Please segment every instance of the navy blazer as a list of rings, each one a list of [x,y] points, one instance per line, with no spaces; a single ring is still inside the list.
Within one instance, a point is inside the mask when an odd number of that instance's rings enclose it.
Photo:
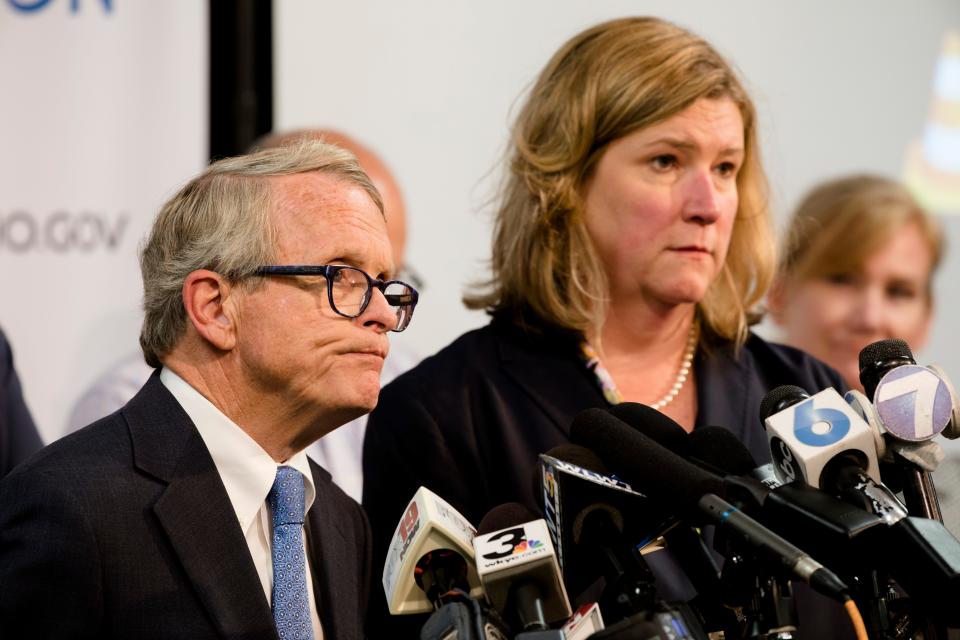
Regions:
[[[155,374],[129,403],[119,411],[45,448],[0,482],[0,629],[11,637],[64,638],[191,638],[278,638],[270,608],[231,503],[206,446],[187,414]],[[333,484],[328,473],[311,463],[317,493],[306,524],[317,608],[327,640],[363,638],[371,567],[369,525],[360,507]]]
[[[495,320],[485,327],[468,333],[385,387],[368,423],[363,456],[364,486],[363,503],[371,522],[374,540],[374,571],[381,572],[390,539],[408,501],[421,484],[438,493],[476,526],[490,509],[506,502],[519,502],[539,512],[533,493],[533,474],[538,455],[568,441],[571,419],[585,408],[608,406],[593,373],[582,363],[577,337],[566,333],[526,334],[512,324]],[[759,419],[759,405],[767,391],[784,384],[799,385],[812,393],[830,386],[845,388],[838,373],[799,350],[768,343],[752,334],[738,353],[729,343],[698,351],[694,364],[697,386],[698,412],[695,427],[710,425],[728,428],[747,446],[759,464],[770,460],[766,435]],[[382,589],[375,591],[371,609],[382,613],[386,607]],[[386,624],[391,628],[404,623],[395,619]]]

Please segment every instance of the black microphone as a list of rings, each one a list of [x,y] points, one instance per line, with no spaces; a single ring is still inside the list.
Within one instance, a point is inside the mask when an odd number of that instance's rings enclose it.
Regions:
[[[484,608],[477,600],[465,597],[450,599],[430,616],[421,629],[420,640],[508,640],[508,636],[503,622],[491,611]]]
[[[691,453],[690,442],[687,432],[677,423],[661,412],[647,405],[631,402],[622,402],[607,408],[608,412],[630,426],[677,454],[685,458],[689,457]]]
[[[757,522],[720,497],[725,492],[721,479],[695,466],[632,428],[602,409],[587,409],[574,419],[571,429],[571,441],[591,448],[616,472],[653,499],[677,505],[682,516],[689,518],[703,513],[715,524],[736,534],[757,553],[828,596],[844,601],[849,590],[838,577],[795,546]]]
[[[728,601],[720,577],[720,567],[698,530],[685,523],[680,523],[662,534],[668,548],[674,551],[674,558],[696,589],[697,595],[691,602],[704,618],[708,628],[730,628],[731,611],[720,604]],[[649,406],[637,403],[623,402],[606,409],[610,414],[682,457],[693,456],[690,437],[682,427],[664,414]],[[724,475],[716,469],[707,468],[713,473]]]
[[[802,539],[818,557],[827,560],[831,567],[844,567],[843,573],[862,575],[872,569],[879,569],[888,573],[913,600],[918,608],[954,625],[960,618],[955,603],[960,596],[960,543],[937,520],[915,517],[908,517],[893,521],[885,521],[799,483],[792,483],[767,491],[756,513],[765,524],[788,538]],[[741,474],[751,466],[749,450],[726,429],[697,430],[691,436],[693,453],[706,458],[711,464],[728,465],[726,471]],[[737,480],[729,477],[725,481],[729,495]]]
[[[659,533],[673,524],[673,519],[656,518],[650,519],[651,503],[646,497],[619,486],[625,484],[612,479],[604,464],[592,451],[574,444],[563,444],[540,456],[540,475],[555,523],[558,552],[568,589],[577,594],[601,576],[605,582],[603,593],[599,600],[605,619],[621,619],[653,608],[656,602],[655,577],[637,548],[637,543]]]

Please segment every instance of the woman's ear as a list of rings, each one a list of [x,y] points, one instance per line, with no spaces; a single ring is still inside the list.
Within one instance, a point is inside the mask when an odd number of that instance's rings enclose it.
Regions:
[[[786,288],[785,277],[782,275],[777,275],[767,293],[767,309],[772,320],[779,326],[783,326],[784,322],[784,313],[786,302]]]
[[[218,273],[208,270],[197,270],[190,273],[184,281],[182,292],[183,303],[190,323],[200,336],[218,350],[229,351],[235,347],[237,339],[237,327],[234,301],[230,299],[232,293],[236,293],[235,288]]]

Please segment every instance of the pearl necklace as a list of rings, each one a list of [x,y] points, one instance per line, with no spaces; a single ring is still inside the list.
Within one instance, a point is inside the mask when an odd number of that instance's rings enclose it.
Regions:
[[[688,338],[686,351],[680,368],[674,383],[665,395],[649,406],[657,410],[661,410],[677,397],[687,380],[692,363],[696,350],[698,335],[698,324],[695,320],[691,326]]]

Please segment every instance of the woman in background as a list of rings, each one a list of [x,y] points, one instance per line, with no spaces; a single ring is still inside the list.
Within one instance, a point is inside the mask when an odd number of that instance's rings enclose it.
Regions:
[[[770,314],[783,331],[783,341],[812,354],[841,372],[848,387],[860,389],[858,352],[865,346],[880,339],[899,338],[908,342],[915,354],[925,346],[933,314],[932,279],[943,252],[943,239],[937,222],[926,213],[903,186],[884,177],[864,175],[831,180],[813,189],[799,204],[788,229],[779,275],[769,297]]]

